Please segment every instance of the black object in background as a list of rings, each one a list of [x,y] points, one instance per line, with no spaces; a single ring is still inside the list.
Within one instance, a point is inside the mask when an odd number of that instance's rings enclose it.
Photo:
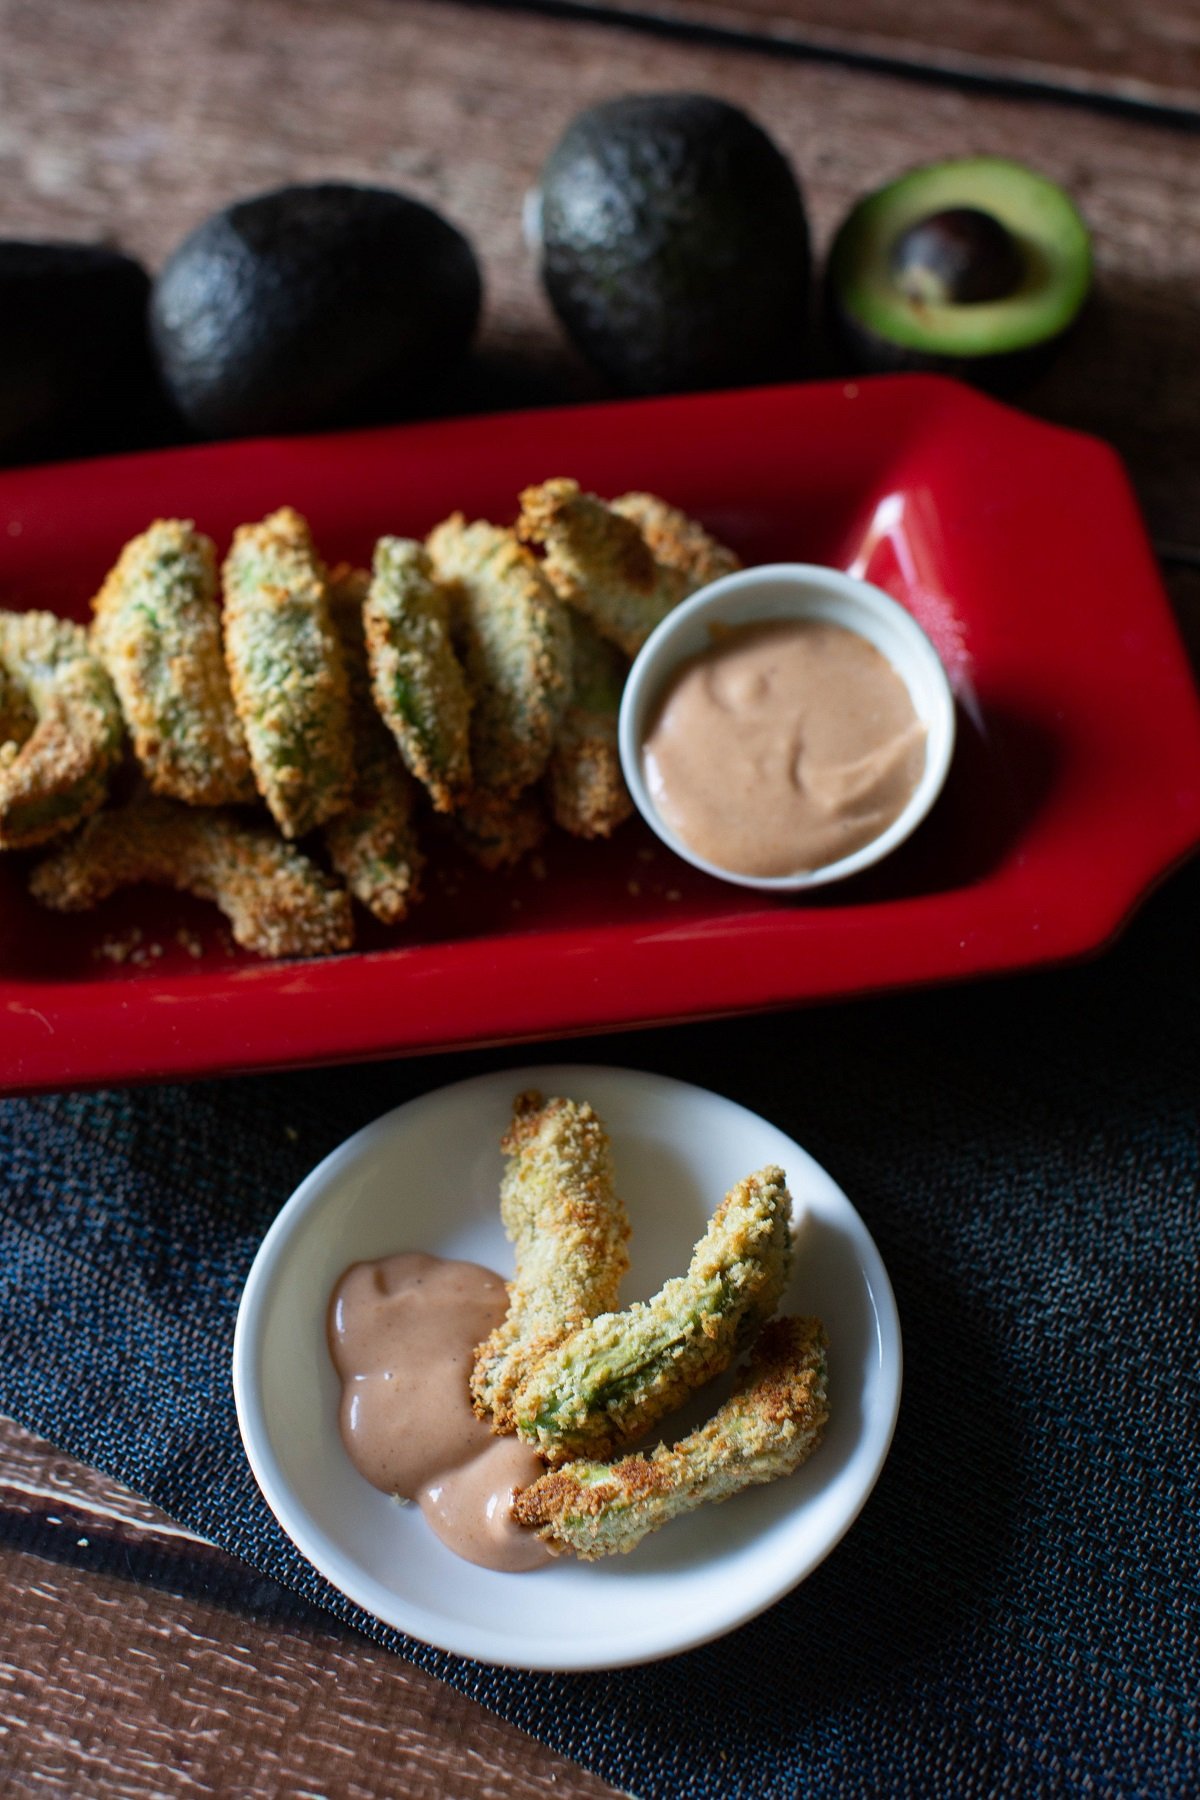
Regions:
[[[468,240],[436,211],[397,191],[343,183],[288,186],[234,203],[209,217],[174,251],[155,282],[151,303],[151,332],[165,382],[180,411],[195,430],[210,437],[313,430],[409,416],[465,354],[475,329],[483,296],[479,267]]]
[[[0,240],[0,461],[17,462],[128,448],[170,436],[170,413],[157,376],[148,340],[147,311],[151,283],[146,270],[132,258],[104,247],[81,244]]]
[[[766,133],[741,110],[708,95],[670,94],[625,97],[589,108],[574,120],[544,166],[540,200],[541,272],[548,296],[575,346],[625,392],[640,393],[721,387],[782,379],[800,371],[808,353],[810,258],[805,206],[790,164]]]

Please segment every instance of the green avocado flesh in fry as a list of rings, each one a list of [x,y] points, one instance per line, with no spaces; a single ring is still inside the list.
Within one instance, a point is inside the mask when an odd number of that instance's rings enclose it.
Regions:
[[[295,839],[345,809],[350,799],[351,773],[347,681],[339,644],[331,623],[325,572],[317,557],[305,520],[286,506],[257,524],[238,527],[224,565],[225,641],[234,700],[243,726],[257,785],[283,835]]]
[[[0,849],[26,848],[42,842],[86,817],[102,803],[125,736],[118,700],[105,670],[90,648],[87,634],[75,624],[44,612],[12,613],[0,613],[0,662],[5,668],[9,715],[22,734],[0,744]]]
[[[451,642],[449,596],[433,577],[431,562],[423,546],[411,540],[383,536],[377,543],[364,618],[374,700],[409,770],[425,786],[437,811],[451,811],[462,802],[470,788],[469,727],[470,695]]]
[[[652,1300],[597,1317],[542,1362],[513,1400],[518,1432],[552,1462],[580,1454],[601,1455],[635,1438],[680,1403],[692,1389],[722,1372],[775,1309],[787,1279],[791,1254],[790,1199],[782,1171],[770,1166],[732,1188],[695,1250],[687,1275],[669,1281]]]
[[[625,1332],[622,1326],[615,1327],[611,1337],[577,1355],[565,1351],[561,1365],[571,1387],[553,1394],[530,1422],[540,1432],[570,1425],[577,1411],[577,1394],[587,1391],[591,1408],[612,1414],[645,1388],[657,1369],[686,1354],[689,1341],[726,1316],[738,1303],[741,1294],[730,1275],[724,1273],[693,1289],[678,1313],[646,1324],[642,1333]]]
[[[705,1504],[720,1503],[749,1487],[791,1475],[819,1445],[828,1416],[825,1332],[818,1319],[780,1318],[765,1326],[729,1400],[705,1423],[671,1448],[660,1444],[651,1454],[634,1454],[612,1462],[576,1460],[538,1479],[514,1498],[514,1517],[557,1551],[568,1551],[585,1560],[632,1551],[649,1533]]]
[[[187,520],[161,519],[126,544],[93,602],[92,642],[117,691],[141,769],[154,792],[201,805],[249,802],[256,797],[246,744],[235,709],[223,652],[214,545]]]

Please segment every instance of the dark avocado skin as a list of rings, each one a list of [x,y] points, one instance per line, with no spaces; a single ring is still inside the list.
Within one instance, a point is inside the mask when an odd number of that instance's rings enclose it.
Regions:
[[[968,357],[949,355],[940,357],[897,344],[869,330],[842,307],[829,284],[825,296],[825,321],[827,333],[836,350],[838,367],[843,373],[933,373],[953,376],[1000,398],[1014,394],[1035,381],[1053,363],[1061,346],[1074,329],[1022,350],[987,356]]]
[[[155,284],[151,305],[152,335],[167,386],[188,423],[205,436],[232,436],[316,429],[400,417],[415,406],[467,349],[478,319],[483,289],[474,253],[464,236],[431,208],[396,191],[339,183],[286,187],[239,202],[205,220],[173,253]]]
[[[8,462],[126,448],[164,435],[165,405],[154,367],[146,326],[151,278],[138,262],[116,251],[97,245],[0,240],[0,460]]]
[[[745,384],[785,377],[799,368],[807,346],[810,266],[808,231],[803,202],[789,163],[762,130],[741,111],[709,96],[672,94],[627,97],[593,107],[575,118],[542,173],[542,277],[553,306],[577,347],[622,391],[640,393]]]

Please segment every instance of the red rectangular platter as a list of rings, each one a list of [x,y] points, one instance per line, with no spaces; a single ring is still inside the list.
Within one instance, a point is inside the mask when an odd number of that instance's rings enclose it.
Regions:
[[[366,560],[380,532],[421,535],[451,510],[508,521],[522,485],[566,473],[602,494],[649,488],[697,515],[748,562],[804,559],[851,569],[887,589],[919,618],[948,666],[959,706],[959,741],[949,783],[930,820],[886,865],[813,898],[776,900],[714,881],[678,862],[636,821],[607,843],[580,844],[555,833],[532,864],[510,875],[485,875],[437,846],[426,901],[406,925],[389,931],[360,916],[357,950],[325,961],[267,963],[235,950],[213,909],[169,892],[131,889],[88,916],[48,916],[26,896],[29,856],[8,856],[0,870],[0,1085],[7,1092],[332,1062],[702,1017],[1035,966],[1083,955],[1108,942],[1149,887],[1200,841],[1200,712],[1188,664],[1123,469],[1104,444],[1042,424],[938,378],[904,377],[609,404],[315,437],[222,444],[0,474],[0,605],[46,607],[79,619],[123,542],[159,515],[191,517],[224,548],[234,525],[289,502],[307,514],[326,558]]]

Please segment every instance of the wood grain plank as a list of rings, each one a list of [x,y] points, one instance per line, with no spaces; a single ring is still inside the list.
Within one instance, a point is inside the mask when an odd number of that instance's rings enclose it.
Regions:
[[[426,1674],[352,1633],[178,1526],[134,1494],[0,1419],[0,1579],[5,1595],[0,1662],[0,1791],[64,1797],[154,1796],[323,1794],[362,1800],[403,1793],[407,1800],[612,1800],[615,1791]]]
[[[64,1517],[101,1530],[123,1531],[204,1548],[207,1541],[170,1520],[151,1504],[101,1472],[82,1465],[0,1415],[0,1510],[40,1519],[54,1526]]]
[[[1200,386],[1195,365],[1200,333],[1200,200],[1191,138],[1170,128],[1024,100],[929,88],[855,70],[649,37],[638,31],[438,0],[260,0],[251,8],[232,0],[111,0],[101,9],[70,0],[0,0],[0,231],[115,239],[155,263],[208,211],[233,197],[281,182],[335,176],[400,185],[443,209],[473,237],[485,267],[489,297],[480,353],[467,380],[444,396],[447,409],[587,397],[603,391],[561,339],[521,233],[521,200],[562,128],[578,107],[625,90],[696,88],[720,94],[754,112],[792,156],[808,196],[819,249],[856,196],[916,162],[983,150],[1019,153],[1076,193],[1095,231],[1100,298],[1074,343],[1026,401],[1034,412],[1107,436],[1131,463],[1154,533],[1189,547],[1200,544]]]
[[[561,10],[576,10],[592,18],[600,11],[658,26],[689,27],[762,40],[796,52],[888,64],[951,79],[1045,87],[1084,97],[1177,111],[1190,117],[1200,113],[1200,14],[1192,0],[1092,0],[1081,6],[1077,0],[857,0],[849,7],[841,0],[561,0]]]

